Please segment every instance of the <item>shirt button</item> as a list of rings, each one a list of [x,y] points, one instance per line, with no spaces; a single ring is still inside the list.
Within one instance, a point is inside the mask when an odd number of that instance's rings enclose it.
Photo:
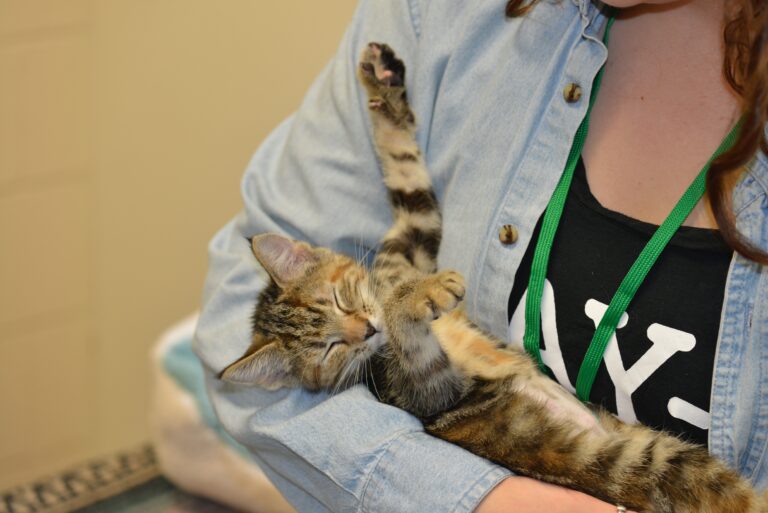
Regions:
[[[574,103],[579,101],[582,95],[582,90],[580,86],[575,83],[570,83],[565,86],[563,93],[564,98],[567,103]]]
[[[513,244],[517,241],[518,237],[518,232],[515,226],[508,224],[504,224],[499,230],[499,239],[503,245],[509,245]]]

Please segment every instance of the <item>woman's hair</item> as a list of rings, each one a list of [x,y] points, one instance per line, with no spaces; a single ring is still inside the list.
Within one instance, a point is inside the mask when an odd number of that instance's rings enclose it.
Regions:
[[[765,0],[734,0],[724,22],[723,38],[725,46],[723,73],[729,84],[741,99],[742,125],[737,139],[731,148],[713,162],[707,176],[707,194],[721,234],[728,245],[746,258],[764,265],[768,264],[768,254],[750,242],[737,231],[732,202],[732,193],[735,179],[760,149],[768,155],[768,142],[765,136],[765,127],[768,120],[768,6]],[[505,14],[509,17],[518,17],[527,13],[539,0],[508,0]]]

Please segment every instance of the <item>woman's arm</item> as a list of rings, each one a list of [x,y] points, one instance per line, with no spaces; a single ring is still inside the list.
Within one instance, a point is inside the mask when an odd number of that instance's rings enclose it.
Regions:
[[[504,480],[487,495],[475,511],[475,513],[509,513],[546,511],[548,513],[617,513],[618,507],[601,501],[585,494],[525,477],[513,476]],[[509,505],[514,504],[514,508]]]

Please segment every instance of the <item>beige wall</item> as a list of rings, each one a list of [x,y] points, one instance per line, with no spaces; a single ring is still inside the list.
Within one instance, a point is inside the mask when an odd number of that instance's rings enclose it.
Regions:
[[[148,349],[162,329],[197,308],[205,269],[207,239],[239,209],[239,178],[251,154],[268,130],[295,108],[311,80],[330,57],[353,10],[354,0],[328,2],[243,0],[0,0],[0,419],[0,489],[57,469],[83,458],[134,445],[147,438],[145,412],[149,390]]]

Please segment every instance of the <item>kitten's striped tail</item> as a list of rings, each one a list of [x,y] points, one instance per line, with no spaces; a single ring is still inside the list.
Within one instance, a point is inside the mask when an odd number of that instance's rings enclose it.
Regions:
[[[704,447],[692,444],[665,433],[656,432],[640,426],[626,425],[619,428],[620,436],[612,443],[607,444],[596,451],[595,460],[616,485],[615,491],[619,492],[626,503],[631,505],[646,496],[652,502],[649,511],[663,513],[766,513],[766,497],[756,493],[747,480],[708,453]]]
[[[386,286],[391,287],[415,270],[425,273],[434,273],[441,237],[441,218],[438,205],[424,160],[415,139],[415,118],[408,103],[404,84],[405,67],[388,46],[371,42],[363,52],[359,69],[359,77],[368,94],[370,115],[373,123],[374,142],[383,170],[384,179],[393,213],[394,223],[382,240],[382,246],[376,258],[374,276]]]

